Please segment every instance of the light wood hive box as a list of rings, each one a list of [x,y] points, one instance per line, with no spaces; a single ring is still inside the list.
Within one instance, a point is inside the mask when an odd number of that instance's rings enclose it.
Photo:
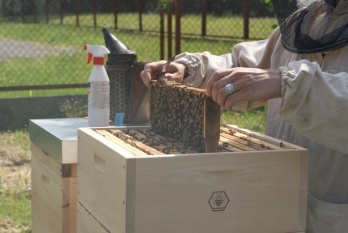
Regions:
[[[90,214],[91,213],[80,204],[82,203],[77,202],[77,210],[78,228],[78,232],[83,232],[85,233],[89,232],[98,233],[108,233],[111,231],[109,231],[101,224],[98,221],[94,216]]]
[[[69,119],[53,119],[31,120],[29,125],[31,145],[31,196],[32,218],[32,231],[35,233],[75,233],[77,228],[76,223],[77,184],[77,128],[89,126],[85,119],[78,119],[71,118]]]
[[[150,88],[150,115],[151,127],[86,128],[78,130],[78,201],[79,205],[77,227],[78,233],[103,231],[133,233],[228,233],[232,232],[245,233],[277,233],[304,232],[306,223],[306,211],[308,156],[307,150],[275,139],[230,125],[220,126],[220,107],[200,89],[167,82],[158,82]],[[86,228],[87,221],[90,227]]]
[[[228,152],[176,154],[166,154],[159,152],[161,145],[153,146],[153,150],[160,153],[153,155],[149,154],[151,147],[140,144],[141,142],[128,143],[114,135],[128,129],[114,128],[88,128],[78,129],[78,201],[85,212],[78,214],[77,232],[85,232],[82,223],[92,216],[103,228],[111,232],[142,233],[164,232],[169,233],[217,232],[222,233],[233,232],[244,233],[278,233],[301,232],[305,231],[308,157],[307,150],[288,143],[232,126],[221,126],[219,150]],[[142,129],[129,128],[134,131],[146,132]]]

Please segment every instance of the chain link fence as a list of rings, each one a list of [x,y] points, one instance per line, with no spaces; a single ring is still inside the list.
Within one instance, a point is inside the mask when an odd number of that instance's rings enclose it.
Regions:
[[[196,52],[209,51],[214,54],[222,54],[230,52],[234,44],[242,41],[263,39],[268,37],[277,23],[268,5],[263,4],[258,0],[202,0],[174,1],[168,12],[161,11],[158,0],[56,0],[0,0],[0,71],[0,98],[28,96],[38,96],[76,94],[85,94],[87,80],[92,67],[86,65],[87,53],[83,49],[83,44],[105,44],[101,29],[106,26],[110,32],[136,52],[138,61],[153,61],[172,56],[176,53],[185,51]],[[179,26],[176,16],[179,8],[181,17]],[[178,24],[180,32],[178,37]]]

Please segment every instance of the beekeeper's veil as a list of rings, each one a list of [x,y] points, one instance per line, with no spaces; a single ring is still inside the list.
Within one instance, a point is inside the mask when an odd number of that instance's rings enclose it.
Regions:
[[[331,51],[342,47],[348,44],[348,19],[342,20],[333,28],[323,28],[323,34],[318,38],[312,38],[304,32],[301,29],[302,24],[305,23],[305,19],[308,19],[307,14],[311,14],[313,11],[322,10],[324,9],[331,12],[336,8],[336,0],[320,0],[316,1],[306,0],[299,0],[298,5],[299,9],[295,9],[289,0],[271,0],[274,8],[282,34],[281,39],[283,45],[288,51],[301,54],[306,53],[311,53]],[[329,17],[327,20],[331,20]]]

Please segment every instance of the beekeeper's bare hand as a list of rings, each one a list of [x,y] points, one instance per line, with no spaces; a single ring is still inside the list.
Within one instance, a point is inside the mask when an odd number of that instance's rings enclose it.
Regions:
[[[216,71],[208,81],[206,88],[206,92],[208,96],[212,96],[213,100],[219,104],[222,107],[228,110],[232,110],[232,105],[240,101],[266,101],[273,98],[281,97],[281,77],[279,69],[270,69],[266,70],[254,68],[245,68],[239,67],[220,71]],[[233,84],[235,91],[233,94],[227,95],[225,87],[229,83]]]
[[[162,60],[163,61],[153,62],[149,63],[145,65],[144,70],[141,72],[140,76],[147,87],[151,87],[151,80],[171,80],[177,82],[182,83],[183,80],[187,72],[187,67],[184,65],[179,63],[175,63],[171,62],[168,66],[166,61]]]
[[[150,81],[152,80],[156,80],[158,79],[158,75],[161,71],[163,67],[166,62],[165,60],[160,60],[162,61],[153,62],[145,64],[144,69],[140,74],[140,76],[142,80],[147,87],[150,87],[151,85]]]

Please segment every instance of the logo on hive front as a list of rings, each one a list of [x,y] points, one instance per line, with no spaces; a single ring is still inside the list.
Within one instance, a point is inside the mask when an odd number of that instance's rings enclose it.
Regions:
[[[217,191],[215,192],[214,192],[209,200],[209,204],[211,207],[213,211],[224,211],[229,201],[228,197],[225,192],[226,191]]]

